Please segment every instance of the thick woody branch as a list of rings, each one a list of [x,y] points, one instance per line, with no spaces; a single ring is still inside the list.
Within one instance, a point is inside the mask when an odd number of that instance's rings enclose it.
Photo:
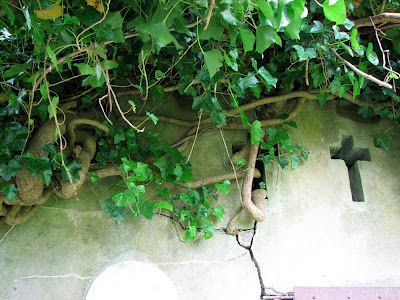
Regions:
[[[254,176],[255,165],[258,154],[260,143],[257,143],[251,146],[248,161],[248,165],[249,167],[246,171],[244,177],[241,194],[242,198],[242,206],[255,221],[262,222],[265,218],[265,199],[268,193],[263,189],[259,189],[252,191],[253,180]]]
[[[190,189],[195,189],[211,184],[220,182],[225,179],[231,180],[242,178],[245,176],[246,171],[238,171],[240,172],[236,172],[236,177],[234,172],[218,175],[209,177],[195,181],[187,183],[178,183],[178,185],[185,187],[192,188]],[[259,170],[253,167],[253,173],[255,178],[260,178],[261,174]]]
[[[391,23],[400,24],[400,13],[380,13],[380,14],[370,17],[357,20],[354,20],[355,26],[358,27],[372,26],[371,19],[372,17],[372,19],[375,24],[386,23]]]

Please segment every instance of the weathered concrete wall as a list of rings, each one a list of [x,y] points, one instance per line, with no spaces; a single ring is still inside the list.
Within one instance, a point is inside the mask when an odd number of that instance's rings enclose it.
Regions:
[[[293,141],[308,148],[311,154],[308,161],[293,172],[286,170],[278,172],[272,164],[267,167],[267,185],[269,189],[269,198],[267,202],[267,216],[265,222],[258,224],[253,249],[261,268],[264,281],[267,285],[283,291],[292,291],[294,286],[400,286],[400,198],[399,169],[400,165],[399,136],[393,138],[390,152],[386,152],[373,146],[373,139],[392,126],[389,122],[381,121],[372,124],[355,122],[335,114],[335,103],[329,103],[321,109],[318,103],[308,102],[305,108],[297,118],[298,129],[292,131]],[[359,165],[365,202],[352,202],[348,171],[344,161],[330,159],[330,147],[340,147],[343,135],[352,135],[354,139],[354,147],[368,148],[371,155],[371,161],[360,161]]]

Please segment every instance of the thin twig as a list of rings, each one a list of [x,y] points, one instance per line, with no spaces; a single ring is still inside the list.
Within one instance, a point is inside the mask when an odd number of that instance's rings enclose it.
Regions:
[[[220,133],[224,144],[225,148],[226,151],[230,162],[235,176],[235,180],[238,188],[241,204],[243,204],[243,201],[242,196],[240,192],[240,186],[238,180],[238,178],[235,166],[234,165],[229,154],[229,153],[224,137],[222,130],[222,128],[219,128]]]
[[[210,0],[209,10],[206,18],[206,24],[205,22],[204,30],[207,30],[208,27],[210,22],[213,10],[216,6],[215,4],[215,0]]]
[[[144,131],[144,127],[143,129],[140,129],[131,123],[125,116],[125,115],[120,106],[116,95],[113,89],[112,88],[109,77],[108,70],[106,70],[103,73],[106,79],[106,83],[108,90],[108,95],[111,102],[113,100],[122,118],[129,126],[133,128],[138,132],[142,132]]]
[[[187,164],[189,161],[193,151],[194,147],[195,146],[198,135],[199,130],[201,122],[202,115],[203,109],[200,109],[199,111],[198,124],[194,139],[190,152],[185,163],[183,164]]]
[[[2,243],[6,237],[11,231],[15,226],[14,224],[6,233],[0,241],[0,243]]]
[[[382,54],[382,58],[383,60],[382,64],[385,69],[392,73],[394,73],[400,77],[400,73],[397,72],[392,69],[391,67],[389,68],[386,67],[386,60],[385,53],[388,57],[389,63],[390,64],[389,54],[389,50],[384,50],[380,40],[379,37],[378,30],[372,18],[370,18],[372,25],[373,25],[377,41]],[[394,78],[393,81],[394,83]]]
[[[82,50],[80,46],[80,41],[79,39],[81,35],[92,28],[98,24],[100,24],[105,19],[107,15],[109,10],[109,6],[111,2],[111,0],[108,0],[110,1],[106,4],[107,6],[107,7],[106,11],[103,16],[100,20],[94,23],[88,27],[86,28],[76,36],[76,45],[80,51],[81,50]]]
[[[383,0],[381,6],[380,10],[380,14],[384,13],[384,12],[386,5],[386,0]]]
[[[339,55],[336,51],[331,48],[330,51],[333,53],[350,68],[359,75],[379,85],[380,86],[385,87],[391,89],[393,89],[393,86],[390,84],[386,82],[380,80],[373,76],[362,71],[352,64]]]
[[[308,57],[306,61],[305,74],[305,81],[307,86],[309,86],[309,78],[308,74],[309,64],[309,59]]]

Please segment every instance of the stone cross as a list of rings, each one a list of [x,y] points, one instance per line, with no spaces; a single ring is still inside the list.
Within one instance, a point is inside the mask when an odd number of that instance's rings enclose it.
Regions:
[[[354,202],[364,202],[364,196],[362,186],[361,178],[359,170],[358,161],[371,161],[369,149],[365,148],[357,148],[353,149],[354,145],[353,136],[343,136],[340,148],[335,148],[331,147],[330,149],[331,159],[343,159],[348,169],[351,190],[352,196]]]

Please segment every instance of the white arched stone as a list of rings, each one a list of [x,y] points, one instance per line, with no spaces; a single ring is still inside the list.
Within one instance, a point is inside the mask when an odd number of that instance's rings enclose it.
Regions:
[[[129,299],[153,299],[174,300],[178,299],[176,290],[174,285],[167,275],[161,270],[152,264],[138,261],[123,261],[107,268],[97,276],[91,285],[85,300],[101,300],[116,299],[120,300]]]

